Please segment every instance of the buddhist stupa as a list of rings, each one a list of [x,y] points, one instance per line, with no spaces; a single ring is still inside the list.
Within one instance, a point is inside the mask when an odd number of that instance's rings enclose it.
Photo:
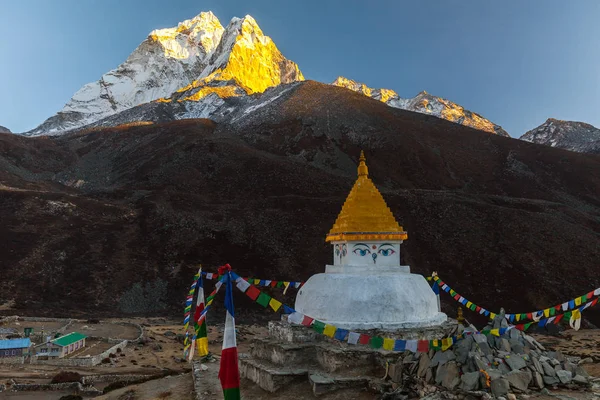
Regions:
[[[346,200],[338,217],[325,239],[333,245],[333,265],[326,265],[325,273],[313,274],[297,294],[295,308],[298,312],[343,329],[374,329],[391,330],[427,327],[443,324],[448,317],[439,311],[436,296],[422,275],[411,274],[409,266],[400,266],[400,244],[407,239],[407,234],[397,222],[382,196],[369,177],[364,153],[361,152],[358,169],[358,177]]]

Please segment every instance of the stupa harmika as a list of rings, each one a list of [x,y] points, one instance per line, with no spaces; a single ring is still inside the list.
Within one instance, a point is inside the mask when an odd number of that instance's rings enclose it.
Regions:
[[[439,311],[436,296],[423,276],[410,273],[409,266],[400,266],[400,244],[407,239],[407,234],[397,222],[382,196],[368,176],[368,170],[363,152],[361,152],[358,169],[358,178],[350,192],[335,223],[325,239],[333,245],[333,265],[327,265],[325,272],[314,275],[307,281],[297,295],[295,308],[298,312],[343,329],[373,329],[390,330],[431,327],[444,323],[448,317]]]

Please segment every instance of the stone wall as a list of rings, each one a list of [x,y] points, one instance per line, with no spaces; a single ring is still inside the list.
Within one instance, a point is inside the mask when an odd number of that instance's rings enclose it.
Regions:
[[[91,385],[97,383],[110,383],[119,381],[122,382],[129,382],[145,380],[149,380],[158,376],[154,375],[116,375],[113,374],[109,375],[91,375],[82,377],[83,384],[87,385]]]
[[[24,364],[24,356],[20,356],[18,357],[0,357],[0,364]]]

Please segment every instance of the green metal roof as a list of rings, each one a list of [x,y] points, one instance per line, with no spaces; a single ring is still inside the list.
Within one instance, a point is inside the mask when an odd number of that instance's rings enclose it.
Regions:
[[[87,336],[84,335],[80,333],[74,332],[73,332],[66,335],[51,341],[53,343],[60,346],[68,346],[71,344],[78,342],[78,341],[86,338]]]

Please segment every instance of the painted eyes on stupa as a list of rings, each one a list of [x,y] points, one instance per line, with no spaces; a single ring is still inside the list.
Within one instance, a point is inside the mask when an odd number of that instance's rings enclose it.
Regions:
[[[371,253],[369,249],[362,249],[358,248],[353,251],[353,252],[358,255],[362,256],[366,256],[366,255]]]
[[[386,257],[395,254],[395,250],[390,248],[388,249],[379,249],[378,253],[381,255]]]

